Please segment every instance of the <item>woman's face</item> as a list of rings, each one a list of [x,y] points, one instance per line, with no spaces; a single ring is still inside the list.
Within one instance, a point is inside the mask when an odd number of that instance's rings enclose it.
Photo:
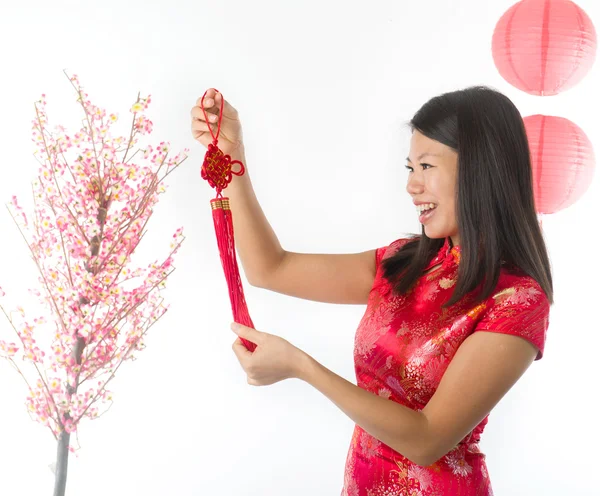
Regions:
[[[459,245],[458,228],[455,211],[455,197],[457,177],[458,155],[456,151],[445,145],[427,137],[415,130],[412,135],[407,166],[408,170],[407,191],[415,202],[435,203],[436,208],[422,220],[425,233],[428,237],[437,239],[451,237],[453,245]]]

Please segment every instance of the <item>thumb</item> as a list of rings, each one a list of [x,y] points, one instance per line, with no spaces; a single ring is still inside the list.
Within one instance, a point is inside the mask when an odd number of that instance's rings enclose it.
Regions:
[[[233,322],[230,327],[233,332],[239,336],[253,342],[253,343],[258,344],[259,340],[263,337],[261,332],[257,330],[247,326]]]

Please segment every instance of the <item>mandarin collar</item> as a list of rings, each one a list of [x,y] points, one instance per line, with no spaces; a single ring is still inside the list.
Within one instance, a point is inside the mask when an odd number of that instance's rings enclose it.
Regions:
[[[454,264],[458,265],[460,261],[460,245],[453,246],[449,236],[445,238],[445,242],[438,252],[436,256],[435,255],[426,267],[425,267],[424,271],[426,271],[442,262],[444,267]]]

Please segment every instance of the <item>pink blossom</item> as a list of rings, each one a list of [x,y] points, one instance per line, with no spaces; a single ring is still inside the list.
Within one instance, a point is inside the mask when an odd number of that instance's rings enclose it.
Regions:
[[[29,318],[22,306],[6,314],[18,340],[14,342],[0,340],[0,357],[12,361],[27,381],[29,392],[26,402],[30,415],[58,436],[62,431],[75,432],[82,418],[97,418],[111,406],[113,396],[106,388],[124,361],[132,360],[145,345],[145,335],[167,309],[159,295],[173,269],[173,258],[184,240],[183,229],[179,227],[164,243],[165,256],[144,267],[132,267],[131,257],[141,240],[159,194],[165,191],[164,178],[186,159],[188,148],[171,158],[171,145],[165,141],[133,151],[139,137],[151,134],[154,125],[146,114],[152,97],[137,97],[129,109],[132,116],[131,135],[112,137],[111,128],[119,119],[118,114],[95,106],[83,90],[76,75],[68,76],[84,116],[78,129],[68,132],[66,126],[58,125],[49,131],[45,94],[36,102],[31,137],[39,169],[34,182],[34,205],[30,223],[16,196],[12,197],[9,207],[39,270],[39,288],[30,291],[40,302],[47,313]]]
[[[16,344],[14,343],[6,343],[5,341],[1,340],[0,341],[0,357],[12,357],[18,352],[18,348]]]

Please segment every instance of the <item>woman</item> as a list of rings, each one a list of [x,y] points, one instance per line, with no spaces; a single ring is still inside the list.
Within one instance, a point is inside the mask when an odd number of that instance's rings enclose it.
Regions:
[[[410,121],[411,133],[407,187],[420,215],[422,235],[399,238],[386,247],[355,254],[306,254],[284,251],[263,213],[253,191],[249,174],[234,178],[227,190],[233,212],[237,249],[250,284],[288,295],[323,302],[368,305],[355,336],[354,354],[357,386],[343,379],[282,338],[242,326],[231,326],[236,334],[258,345],[252,354],[236,339],[233,348],[252,385],[260,386],[295,377],[305,381],[325,395],[356,423],[347,458],[342,496],[413,495],[493,495],[479,440],[490,412],[535,360],[542,358],[553,292],[550,264],[534,206],[529,150],[523,122],[517,109],[506,96],[483,86],[443,94],[427,102]],[[220,140],[223,152],[246,164],[240,122],[236,110],[225,102]],[[208,130],[219,114],[222,96],[210,90],[204,105],[212,119],[207,125],[199,101],[192,111],[192,133],[206,147],[212,139]]]

